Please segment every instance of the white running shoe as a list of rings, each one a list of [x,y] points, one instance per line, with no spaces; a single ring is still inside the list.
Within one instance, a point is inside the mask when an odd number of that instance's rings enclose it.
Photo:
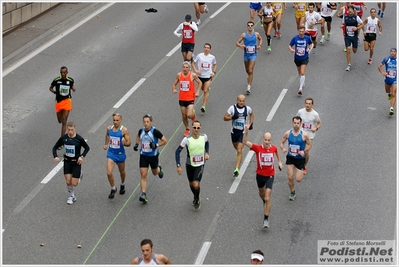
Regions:
[[[252,85],[248,85],[247,88],[246,92],[248,96],[250,94],[251,86]]]
[[[348,65],[345,70],[346,71],[350,71],[351,67],[351,65]]]
[[[196,23],[198,27],[201,23],[201,20],[197,20],[197,22]]]
[[[263,223],[263,228],[269,228],[269,223],[267,219],[265,219]]]
[[[70,196],[67,200],[67,204],[72,205],[76,200],[76,196]]]
[[[320,44],[322,44],[326,41],[324,40],[326,39],[322,38],[321,37]]]
[[[205,13],[208,13],[209,11],[209,9],[207,5],[205,3]]]

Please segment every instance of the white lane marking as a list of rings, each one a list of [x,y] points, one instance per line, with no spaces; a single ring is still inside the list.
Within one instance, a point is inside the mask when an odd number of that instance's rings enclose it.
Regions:
[[[141,78],[124,96],[115,104],[113,108],[117,109],[118,108],[130,97],[133,92],[137,90],[146,79],[145,78]]]
[[[231,4],[231,2],[228,2],[220,8],[214,13],[209,17],[212,18],[213,18],[226,8],[227,6]]]
[[[167,54],[166,53],[166,57],[169,57],[173,55],[181,46],[181,42],[179,43]]]
[[[36,195],[45,185],[40,183],[40,184],[37,185],[22,202],[18,205],[14,211],[14,213],[18,213],[22,211],[23,209]]]
[[[63,166],[63,161],[60,161],[47,175],[41,182],[41,184],[47,184],[57,173]]]
[[[247,154],[242,165],[240,169],[240,173],[238,177],[236,177],[231,187],[230,188],[229,192],[230,194],[234,194],[236,191],[244,173],[245,173],[246,169],[247,168],[252,157],[254,153],[254,151],[250,150]]]
[[[100,13],[114,4],[116,3],[114,2],[115,3],[110,3],[99,9],[94,11],[81,21],[77,24],[68,29],[64,32],[61,33],[33,51],[26,56],[17,61],[11,66],[3,70],[3,77],[4,77],[22,65],[29,60],[61,39],[94,17],[95,15]]]
[[[266,121],[271,121],[274,115],[282,101],[285,95],[288,90],[289,89],[283,89],[280,94],[274,105],[268,115],[266,119]]]
[[[211,242],[204,242],[202,247],[200,251],[194,264],[197,265],[202,265],[205,259],[206,255],[208,252],[211,245]]]

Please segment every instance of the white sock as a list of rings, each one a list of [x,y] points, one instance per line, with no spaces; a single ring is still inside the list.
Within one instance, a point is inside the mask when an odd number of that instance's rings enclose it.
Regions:
[[[305,75],[301,76],[300,77],[300,88],[302,89],[303,86],[305,82]]]
[[[67,189],[70,194],[70,196],[74,196],[74,186],[72,185],[67,185]]]

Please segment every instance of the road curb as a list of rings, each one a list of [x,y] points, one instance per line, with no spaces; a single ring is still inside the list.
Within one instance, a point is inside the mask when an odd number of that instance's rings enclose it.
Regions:
[[[82,19],[91,13],[98,9],[107,4],[108,3],[93,3],[57,25],[33,40],[29,42],[14,52],[3,59],[3,70],[11,65],[20,59],[24,57],[39,47],[52,39],[63,32],[68,28],[78,23]]]

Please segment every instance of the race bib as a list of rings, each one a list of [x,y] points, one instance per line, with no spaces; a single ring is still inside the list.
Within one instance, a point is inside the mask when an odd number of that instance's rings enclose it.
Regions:
[[[64,96],[68,96],[69,94],[70,86],[66,85],[60,85],[59,91],[60,95]]]
[[[301,11],[305,11],[305,5],[303,4],[298,4],[297,7],[298,5],[298,9],[296,10]]]
[[[201,64],[201,68],[204,69],[208,69],[212,66],[210,65],[212,64],[204,62],[202,63]]]
[[[65,155],[68,157],[75,157],[75,146],[73,145],[64,145],[65,149]]]
[[[395,78],[396,76],[396,71],[392,70],[388,70],[390,71],[387,71],[387,76],[385,77],[391,78]]]
[[[246,48],[246,52],[249,53],[255,53],[256,49],[255,46],[247,46]]]
[[[302,128],[305,130],[312,130],[312,123],[310,122],[304,121],[302,124]]]
[[[204,155],[202,154],[195,154],[197,155],[193,155],[192,158],[192,163],[197,165],[201,165],[204,164]]]
[[[374,26],[368,26],[367,29],[368,32],[371,32],[376,33],[376,27]]]
[[[354,36],[355,33],[354,32],[353,27],[355,26],[346,26],[346,31],[348,36]]]
[[[244,129],[245,121],[244,117],[241,117],[239,118],[234,121],[233,128],[240,130],[243,130]]]
[[[180,90],[183,91],[189,91],[190,89],[190,82],[188,81],[180,81]]]
[[[298,145],[294,145],[290,144],[288,150],[289,148],[289,153],[294,156],[298,154],[300,150],[300,146]]]
[[[120,138],[118,137],[110,136],[110,140],[109,147],[115,149],[119,149],[120,147]]]
[[[150,142],[148,141],[143,141],[141,147],[143,152],[152,152],[152,148],[150,146]]]
[[[184,38],[190,39],[191,37],[192,39],[192,30],[183,30],[183,34]]]
[[[305,48],[301,47],[296,47],[296,53],[298,56],[302,56],[305,55]]]
[[[272,153],[262,153],[260,157],[260,165],[263,166],[272,166],[273,164],[273,160],[274,158]]]
[[[279,4],[275,4],[274,7],[275,10],[278,11],[281,9],[281,5]]]

